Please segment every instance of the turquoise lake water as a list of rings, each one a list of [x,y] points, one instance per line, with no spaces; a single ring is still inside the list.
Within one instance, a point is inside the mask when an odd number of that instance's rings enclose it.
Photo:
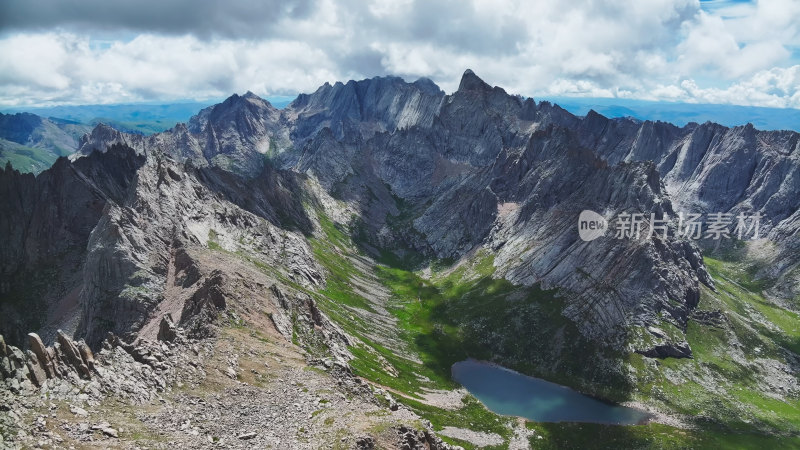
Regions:
[[[645,412],[635,409],[603,402],[563,386],[537,378],[529,377],[497,365],[475,360],[466,360],[454,364],[451,369],[453,378],[463,386],[489,409],[497,414],[519,416],[535,422],[581,422],[626,425],[631,425],[645,422],[649,415]]]

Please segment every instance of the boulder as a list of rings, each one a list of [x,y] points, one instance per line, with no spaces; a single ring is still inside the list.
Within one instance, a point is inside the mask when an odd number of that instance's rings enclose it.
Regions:
[[[357,439],[355,445],[356,449],[361,450],[371,450],[375,448],[375,442],[373,437],[369,436],[365,436]]]
[[[641,354],[646,357],[663,359],[671,357],[674,358],[692,358],[692,352],[687,342],[672,342],[668,341],[663,344],[657,345],[644,350],[637,350],[636,352]]]
[[[48,378],[49,378],[44,368],[36,354],[32,350],[27,350],[27,359],[26,364],[29,372],[28,377],[33,384],[38,387],[42,387]]]
[[[170,313],[163,316],[159,326],[159,329],[157,337],[158,340],[167,342],[171,342],[175,340],[177,336],[177,329],[175,324]]]
[[[57,338],[60,345],[60,348],[64,355],[67,363],[75,369],[81,377],[87,378],[91,378],[91,373],[86,363],[83,359],[77,345],[65,334],[61,330],[57,330]]]
[[[81,357],[84,362],[89,369],[94,370],[95,366],[95,362],[93,352],[85,342],[82,340],[77,343],[77,346]]]
[[[398,443],[398,447],[404,450],[453,450],[462,449],[462,447],[451,445],[443,441],[439,437],[427,430],[418,430],[402,425],[396,429],[400,438]]]
[[[89,413],[84,409],[80,407],[72,405],[70,405],[69,408],[70,412],[71,412],[75,415],[81,417],[88,417]]]
[[[34,333],[29,333],[28,336],[30,349],[36,357],[44,370],[47,377],[53,379],[56,375],[55,369],[49,353],[38,334]]]

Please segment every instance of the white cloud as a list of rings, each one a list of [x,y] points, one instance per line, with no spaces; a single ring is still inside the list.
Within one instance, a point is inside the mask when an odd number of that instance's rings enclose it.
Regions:
[[[685,79],[675,84],[663,85],[657,85],[647,93],[629,96],[649,100],[658,100],[677,101],[702,104],[726,104],[752,106],[761,106],[781,108],[800,108],[800,64],[786,68],[774,68],[758,72],[746,79],[738,81],[722,88],[716,87],[700,87],[694,79]]]
[[[781,42],[773,39],[767,39],[745,43],[739,40],[721,17],[700,12],[697,22],[686,24],[689,29],[686,39],[678,45],[680,68],[685,76],[699,72],[707,72],[724,79],[736,79],[772,67],[781,61],[785,61],[790,57],[790,53]]]
[[[720,7],[715,10],[716,14],[725,18],[726,26],[739,42],[747,43],[768,40],[773,40],[781,42],[789,46],[800,46],[800,3],[795,0],[759,0],[759,1],[743,3],[739,2],[721,2]]]
[[[783,108],[800,108],[800,64],[787,68],[775,68],[759,72],[748,79],[736,83],[724,88],[701,88],[692,80],[685,80],[681,83],[681,87],[685,93],[684,99],[691,102],[718,104],[735,104],[753,106],[765,106]]]
[[[274,40],[267,42],[229,41],[225,40],[205,42],[190,36],[176,37],[141,35],[129,42],[117,42],[107,48],[92,48],[89,37],[65,33],[18,35],[0,41],[0,53],[7,57],[0,58],[0,102],[6,105],[61,102],[96,103],[130,102],[160,99],[214,98],[251,89],[265,95],[316,89],[320,80],[337,78],[333,63],[325,53],[302,42]]]
[[[47,89],[64,90],[69,87],[70,79],[61,69],[69,60],[71,51],[77,50],[54,42],[51,35],[23,35],[0,40],[0,79],[4,85],[17,83]]]
[[[169,14],[183,14],[180,8],[171,8],[149,28],[146,20],[138,15],[129,20],[104,13],[103,19],[119,25],[131,39],[113,39],[106,25],[91,26],[91,8],[62,20],[51,14],[39,19],[20,6],[19,27],[0,36],[0,105],[64,102],[73,103],[98,103],[219,97],[250,90],[262,95],[307,92],[326,82],[394,73],[410,79],[427,75],[449,92],[456,88],[463,69],[471,68],[488,82],[524,95],[571,95],[620,97],[798,107],[797,57],[791,55],[800,43],[800,3],[789,0],[762,0],[752,5],[721,1],[703,9],[697,0],[610,1],[582,0],[567,2],[508,0],[442,0],[364,1],[303,0],[274,13],[272,8],[250,8],[240,1],[229,11],[217,8],[218,17],[207,24],[220,30],[204,30],[203,11],[170,19]],[[35,24],[47,25],[54,31],[40,31]],[[91,39],[111,40],[100,45]]]

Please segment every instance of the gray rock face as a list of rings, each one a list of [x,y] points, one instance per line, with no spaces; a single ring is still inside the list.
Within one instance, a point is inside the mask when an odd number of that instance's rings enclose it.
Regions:
[[[110,331],[125,337],[141,328],[163,299],[167,277],[176,262],[173,255],[183,247],[194,245],[206,246],[210,240],[226,249],[238,245],[236,239],[258,249],[264,264],[292,268],[292,276],[301,284],[319,283],[320,278],[307,246],[295,244],[295,232],[282,230],[308,226],[308,220],[298,206],[299,202],[285,186],[292,186],[292,175],[267,170],[249,185],[240,177],[214,169],[195,168],[174,162],[163,156],[150,156],[137,173],[136,183],[130,186],[125,198],[107,208],[89,237],[81,296],[82,312],[82,328],[89,343],[95,345]],[[206,312],[206,302],[219,309],[225,306],[215,294],[215,285],[225,284],[212,275],[209,280],[197,280],[197,303],[185,307]],[[293,246],[294,253],[288,253],[288,248]]]
[[[751,125],[729,128],[710,123],[690,124],[683,128],[660,122],[637,122],[621,119],[607,119],[591,111],[578,129],[583,145],[595,146],[597,153],[610,164],[626,161],[654,161],[674,203],[683,208],[706,212],[760,212],[770,219],[769,227],[775,226],[794,212],[800,204],[796,195],[798,172],[797,157],[799,134],[791,131],[758,131]]]
[[[777,245],[769,277],[782,279],[775,291],[796,296],[797,286],[800,171],[797,132],[760,132],[749,126],[730,129],[709,123],[679,128],[666,123],[607,119],[593,112],[580,119],[553,105],[510,95],[466,71],[456,92],[447,96],[427,79],[409,83],[390,77],[325,85],[280,110],[249,92],[202,111],[186,125],[148,137],[128,135],[101,125],[84,137],[77,158],[63,160],[37,178],[6,170],[0,177],[0,229],[10,237],[0,248],[4,314],[0,330],[16,343],[25,340],[11,330],[24,321],[13,314],[21,308],[10,300],[21,276],[66,260],[73,263],[58,271],[57,289],[49,287],[42,306],[80,304],[80,325],[73,329],[95,347],[109,331],[128,339],[152,322],[157,326],[176,286],[187,291],[185,302],[174,308],[176,326],[198,333],[231,300],[226,287],[238,277],[230,272],[199,271],[189,249],[214,245],[231,252],[246,251],[300,285],[318,286],[325,282],[305,239],[317,227],[314,207],[337,200],[353,219],[368,246],[419,252],[430,258],[459,258],[481,247],[495,254],[496,274],[516,283],[559,289],[565,299],[564,315],[575,321],[586,336],[614,343],[632,326],[649,326],[665,320],[682,330],[699,298],[699,282],[710,284],[697,245],[674,237],[621,240],[609,235],[588,243],[578,239],[577,215],[587,208],[610,217],[624,212],[675,216],[678,211],[763,213],[765,235]],[[271,292],[276,305],[295,304],[312,324],[324,323],[311,300],[294,294],[292,303]],[[665,345],[688,356],[679,339]],[[288,330],[283,317],[272,318],[277,330]],[[43,324],[27,321],[24,330],[41,328]]]
[[[671,214],[671,205],[664,195],[653,164],[641,163],[606,166],[591,151],[574,147],[576,141],[557,127],[547,132],[536,134],[526,150],[504,162],[501,167],[531,167],[514,183],[509,183],[506,170],[499,171],[493,181],[500,203],[513,206],[512,211],[498,220],[492,231],[491,246],[497,250],[495,264],[506,278],[517,283],[528,284],[541,283],[546,288],[558,287],[566,300],[564,314],[579,324],[583,333],[594,338],[604,338],[623,334],[628,326],[655,322],[663,312],[680,326],[684,327],[689,311],[699,300],[698,275],[707,280],[698,252],[689,243],[662,239],[615,239],[613,233],[590,242],[579,240],[576,224],[581,210],[603,211],[610,215],[623,212],[652,212],[658,215]]]
[[[362,212],[376,207],[359,185],[375,186],[373,177],[389,185],[391,191],[416,205],[413,228],[417,233],[415,247],[438,257],[457,258],[484,244],[494,251],[498,273],[513,282],[561,289],[569,303],[563,314],[578,322],[582,331],[592,338],[613,339],[622,335],[627,327],[655,322],[664,312],[678,327],[684,327],[689,310],[695,306],[699,297],[698,280],[709,281],[698,252],[690,243],[668,240],[622,241],[609,238],[585,244],[577,237],[577,216],[583,208],[611,213],[632,212],[674,214],[654,164],[630,164],[610,165],[581,142],[580,135],[571,128],[577,120],[544,103],[541,117],[536,103],[507,95],[502,89],[489,87],[469,71],[464,76],[459,91],[445,98],[434,124],[428,128],[417,127],[376,136],[360,146],[342,144],[329,136],[315,154],[325,156],[338,168],[324,173],[334,179],[327,184],[343,183],[343,199],[356,199]],[[383,217],[367,226],[377,234],[389,233]],[[369,193],[376,197],[381,190],[369,188]],[[353,154],[350,165],[344,163],[348,154]],[[368,213],[361,216],[368,221],[373,216]],[[396,236],[389,241],[408,237]]]
[[[83,138],[79,146],[79,155],[85,155],[97,150],[102,151],[113,143],[122,143],[141,152],[158,149],[181,161],[190,159],[197,165],[211,165],[252,177],[259,173],[266,160],[275,158],[285,153],[290,161],[296,162],[297,153],[292,151],[303,147],[323,129],[330,129],[337,140],[357,140],[370,137],[376,133],[417,126],[430,126],[445,94],[429,80],[422,79],[410,84],[397,77],[376,78],[322,86],[314,94],[302,94],[283,110],[276,109],[268,102],[249,92],[242,96],[235,94],[220,104],[208,107],[189,120],[188,127],[181,124],[166,132],[146,137],[121,133],[102,124]]]
[[[338,82],[333,85],[327,83],[310,95],[302,94],[287,107],[283,115],[291,124],[292,139],[296,142],[302,142],[313,137],[324,128],[329,128],[337,139],[367,138],[378,132],[397,130],[414,126],[429,127],[432,123],[444,94],[431,80],[422,79],[410,84],[397,77],[377,77],[360,81],[350,81],[345,84]]]
[[[741,213],[749,215],[761,214],[760,235],[777,246],[776,254],[767,260],[758,274],[760,278],[780,280],[770,295],[790,300],[800,295],[800,288],[795,274],[800,263],[797,213],[800,205],[800,134],[790,131],[760,131],[749,125],[730,128],[711,123],[690,124],[682,129],[663,122],[638,122],[622,119],[608,119],[590,111],[578,129],[584,145],[595,146],[600,157],[612,165],[622,161],[650,160],[655,163],[676,211],[703,213],[730,213],[734,217]],[[716,243],[705,242],[700,245],[708,248]]]
[[[323,131],[305,154],[313,154],[313,165],[301,159],[296,169],[311,172],[343,199],[357,204],[376,244],[413,239],[411,246],[441,257],[457,257],[483,244],[498,252],[495,261],[502,275],[514,282],[560,288],[570,300],[564,314],[580,323],[583,332],[593,337],[613,336],[632,325],[646,325],[665,315],[681,329],[699,297],[698,282],[711,283],[698,249],[691,243],[671,239],[628,242],[603,239],[590,244],[578,241],[575,230],[577,215],[583,208],[601,211],[610,216],[627,212],[675,216],[677,212],[761,212],[768,222],[779,223],[774,232],[764,228],[782,249],[792,248],[793,212],[797,211],[797,190],[797,132],[758,132],[747,126],[731,129],[712,124],[677,127],[663,123],[610,120],[592,112],[585,118],[576,118],[557,107],[509,96],[500,88],[491,88],[468,70],[457,92],[444,98],[431,125],[378,134],[361,144]],[[369,213],[378,209],[389,215],[396,203],[379,207],[373,197],[382,197],[375,179],[388,185],[392,192],[414,205],[413,233],[389,231],[382,216]],[[797,266],[796,260],[782,250],[780,261],[787,271]]]
[[[158,340],[161,341],[171,342],[175,340],[177,336],[177,330],[172,318],[170,314],[166,314],[162,319],[159,325],[159,329],[157,337]]]
[[[46,342],[56,339],[55,329],[63,326],[71,332],[83,336],[96,347],[109,331],[129,337],[141,328],[164,299],[165,281],[176,260],[172,255],[185,245],[205,245],[219,233],[223,246],[235,245],[232,232],[258,251],[265,264],[288,268],[288,275],[303,286],[323,280],[300,233],[312,229],[299,197],[302,177],[265,168],[260,177],[249,180],[215,168],[206,169],[178,163],[134,137],[140,150],[117,143],[72,162],[63,159],[37,178],[14,171],[4,171],[0,182],[4,195],[0,203],[6,213],[0,220],[0,229],[8,230],[8,237],[0,248],[3,258],[0,283],[5,293],[0,307],[9,312],[0,318],[0,328],[17,346],[27,341],[23,330],[42,330]],[[200,281],[184,270],[182,281],[189,287]],[[43,279],[41,291],[32,289],[31,280]],[[105,132],[100,126],[95,135]]]
[[[204,110],[190,121],[188,130],[197,134],[202,157],[206,159],[210,164],[241,173],[255,175],[263,167],[264,159],[277,155],[278,149],[287,146],[288,140],[280,126],[280,111],[264,100],[249,92],[243,96],[233,95],[222,103]]]
[[[0,329],[16,346],[27,342],[25,334],[29,330],[48,329],[43,334],[48,341],[55,339],[55,329],[62,328],[74,331],[76,324],[71,322],[71,313],[76,310],[89,236],[100,218],[108,202],[120,200],[144,159],[120,150],[107,153],[99,153],[72,164],[64,158],[59,159],[53,167],[36,177],[14,171],[4,171],[0,177],[0,227],[5,237],[0,248],[0,292],[4,296],[0,306]]]

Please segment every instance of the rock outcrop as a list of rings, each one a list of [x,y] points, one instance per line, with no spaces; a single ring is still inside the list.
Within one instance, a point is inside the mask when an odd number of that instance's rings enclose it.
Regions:
[[[404,450],[457,450],[462,447],[448,444],[440,438],[427,430],[418,430],[404,426],[401,426],[396,429],[400,438],[397,448]]]
[[[144,159],[117,147],[112,147],[112,152],[98,153],[73,163],[64,158],[59,159],[54,166],[36,177],[13,170],[3,171],[0,177],[0,227],[5,237],[0,247],[0,292],[2,296],[0,303],[0,330],[13,344],[20,345],[27,341],[25,332],[40,329],[46,341],[54,341],[56,329],[62,328],[71,333],[77,328],[76,312],[79,308],[78,300],[89,238],[109,202],[121,201]]]
[[[92,352],[84,341],[74,342],[59,330],[57,343],[50,347],[46,347],[39,336],[35,333],[28,333],[30,349],[25,352],[14,346],[7,345],[0,335],[0,381],[4,381],[7,388],[16,393],[32,391],[34,387],[41,388],[46,386],[47,381],[51,379],[75,377],[90,379],[95,371],[95,360]]]

